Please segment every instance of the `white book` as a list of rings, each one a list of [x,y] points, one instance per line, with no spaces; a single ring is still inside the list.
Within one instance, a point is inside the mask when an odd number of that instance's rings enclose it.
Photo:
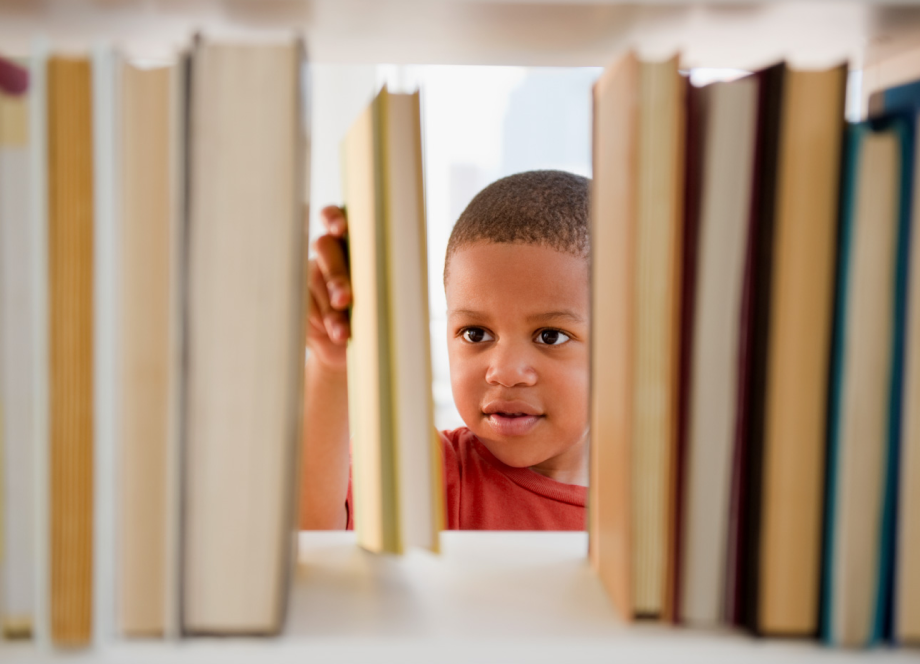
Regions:
[[[44,40],[39,39],[34,43],[30,68],[30,158],[31,179],[29,191],[30,235],[33,344],[33,368],[32,403],[34,459],[34,562],[35,566],[33,635],[39,646],[46,647],[50,644],[50,554],[49,391],[48,197],[47,86],[48,45]]]
[[[0,502],[2,530],[0,540],[0,622],[4,635],[22,637],[31,633],[34,613],[35,548],[34,535],[34,428],[33,415],[34,357],[32,270],[33,255],[30,249],[29,189],[31,180],[29,144],[29,95],[13,96],[0,92],[0,327],[0,403],[2,427],[0,434],[0,458],[2,496]]]
[[[684,511],[680,606],[681,618],[692,624],[716,625],[722,620],[730,504],[737,403],[737,369],[745,259],[748,234],[756,133],[758,88],[754,77],[727,83],[716,83],[700,91],[702,123],[702,184],[698,237],[698,250],[690,382],[685,495],[681,507]]]
[[[185,633],[256,634],[276,633],[281,629],[287,604],[294,547],[297,457],[302,429],[304,330],[305,239],[302,201],[304,149],[300,98],[302,49],[298,40],[243,42],[205,38],[197,40],[192,56],[189,89],[187,240],[183,441],[182,623]]]
[[[94,413],[93,434],[94,475],[93,488],[93,640],[100,645],[110,640],[114,634],[115,566],[114,538],[116,499],[115,487],[116,477],[115,449],[120,407],[118,377],[116,363],[119,348],[117,287],[120,281],[118,266],[118,226],[117,209],[119,185],[118,178],[119,166],[116,162],[117,113],[116,102],[115,55],[110,47],[99,44],[92,53],[93,153],[94,268],[93,273],[93,364]]]

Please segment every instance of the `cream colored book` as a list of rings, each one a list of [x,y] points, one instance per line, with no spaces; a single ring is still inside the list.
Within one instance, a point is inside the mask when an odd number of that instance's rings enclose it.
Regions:
[[[119,630],[131,636],[162,636],[166,630],[168,589],[174,582],[169,572],[169,528],[168,491],[176,488],[170,477],[170,449],[174,444],[171,423],[176,414],[176,340],[172,332],[179,311],[172,287],[178,267],[177,242],[180,191],[173,172],[178,164],[180,119],[175,112],[180,92],[180,67],[176,62],[137,65],[128,60],[118,66],[120,192],[118,326],[118,369],[120,390],[117,555],[119,576],[117,586]]]
[[[305,246],[303,198],[304,152],[301,105],[303,49],[297,38],[279,37],[243,41],[199,37],[192,52],[188,105],[188,177],[185,315],[183,519],[181,616],[185,633],[272,634],[283,628],[295,545],[296,487],[303,397]]]
[[[352,338],[348,350],[349,411],[352,440],[353,487],[355,527],[360,545],[374,552],[401,553],[411,545],[438,551],[439,534],[444,526],[444,512],[440,441],[434,427],[430,354],[425,221],[419,95],[392,94],[383,89],[350,129],[344,141],[345,186],[354,304],[351,313]]]
[[[34,428],[32,419],[34,378],[32,305],[32,260],[29,207],[30,167],[29,142],[29,95],[13,96],[0,92],[0,326],[0,456],[0,579],[0,626],[5,637],[22,637],[31,635],[34,613],[34,585],[36,572],[34,550]]]

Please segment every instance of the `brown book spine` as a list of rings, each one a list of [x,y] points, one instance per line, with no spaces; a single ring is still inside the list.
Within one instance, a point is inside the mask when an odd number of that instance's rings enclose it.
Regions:
[[[730,519],[729,566],[729,623],[753,627],[756,623],[759,557],[764,411],[773,255],[773,242],[780,120],[785,64],[779,64],[756,73],[759,85],[758,120],[748,250],[740,328],[737,434],[735,451],[732,508]]]
[[[92,626],[93,446],[93,189],[91,70],[89,60],[54,58],[48,60],[48,130],[50,374],[51,566],[51,638],[56,645],[77,646],[89,644]]]

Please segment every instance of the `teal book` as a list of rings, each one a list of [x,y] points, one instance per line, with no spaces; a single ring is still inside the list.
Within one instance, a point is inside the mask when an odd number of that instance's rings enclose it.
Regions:
[[[878,117],[877,122],[896,122],[900,125],[904,171],[900,190],[902,219],[899,253],[898,310],[895,373],[893,377],[893,389],[899,398],[892,400],[890,428],[895,453],[890,460],[889,502],[888,542],[891,552],[888,568],[884,571],[887,590],[887,610],[878,617],[877,631],[880,637],[900,642],[920,643],[920,487],[920,414],[905,405],[915,402],[920,389],[920,344],[917,340],[920,333],[920,266],[916,259],[920,252],[920,238],[914,221],[920,212],[913,197],[917,172],[917,118],[920,113],[920,80],[875,93],[870,102],[870,111]]]
[[[875,640],[890,640],[893,635],[893,607],[898,507],[899,474],[904,402],[904,376],[906,343],[909,266],[912,229],[913,188],[915,176],[916,121],[914,113],[893,115],[875,122],[895,132],[899,142],[901,171],[898,186],[898,219],[894,297],[894,326],[892,332],[893,355],[891,376],[888,430],[888,451],[885,484],[885,507],[883,515],[882,550],[874,630]],[[916,99],[920,105],[920,93]]]
[[[888,637],[890,627],[901,394],[907,235],[909,231],[909,204],[912,152],[912,125],[899,116],[851,126],[844,180],[831,393],[828,460],[823,637],[837,645],[868,646]]]

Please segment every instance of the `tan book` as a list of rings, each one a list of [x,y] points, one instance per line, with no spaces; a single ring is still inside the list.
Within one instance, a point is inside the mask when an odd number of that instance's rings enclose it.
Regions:
[[[430,353],[425,220],[423,193],[419,95],[391,94],[384,88],[351,127],[343,143],[346,208],[349,220],[349,242],[354,304],[351,313],[352,336],[348,351],[349,416],[352,439],[354,516],[359,545],[373,552],[401,553],[411,545],[437,551],[445,517],[440,441],[434,427]]]
[[[758,610],[755,628],[764,634],[812,635],[817,629],[822,531],[828,371],[835,278],[835,258],[846,67],[810,72],[787,70],[784,86],[779,154],[765,414]]]
[[[50,599],[51,641],[60,646],[88,645],[92,631],[93,477],[93,179],[91,67],[87,58],[51,57],[48,61],[48,237],[50,368],[50,548],[51,554]]]
[[[34,550],[34,473],[23,471],[33,469],[35,462],[35,428],[33,422],[34,342],[32,282],[33,254],[31,245],[29,205],[30,175],[29,94],[14,96],[0,92],[0,326],[0,491],[0,626],[4,635],[12,638],[30,636],[34,617],[34,587],[36,570]]]
[[[637,175],[637,214],[634,337],[635,368],[634,379],[633,534],[635,612],[638,616],[657,617],[670,614],[674,554],[676,454],[681,253],[683,202],[685,103],[685,84],[678,71],[677,57],[662,63],[642,63],[640,70],[640,109]]]
[[[192,52],[189,84],[187,262],[185,301],[185,409],[184,418],[182,624],[185,633],[276,634],[283,626],[295,543],[295,500],[303,398],[305,246],[303,208],[304,142],[300,101],[303,50],[297,39],[281,38],[241,42],[199,37]]]
[[[117,589],[118,624],[122,632],[134,636],[164,634],[167,609],[169,526],[167,492],[172,487],[168,477],[172,419],[175,415],[176,341],[172,333],[178,308],[171,288],[178,263],[176,244],[179,193],[174,171],[178,162],[179,117],[175,113],[180,80],[179,65],[137,66],[128,62],[119,64],[117,74],[120,112],[118,158],[121,179],[120,210],[118,317],[119,422],[118,525],[116,529],[118,582]]]
[[[629,54],[609,68],[599,81],[595,93],[595,175],[592,210],[594,319],[592,354],[592,420],[591,557],[624,616],[661,617],[672,614],[671,580],[674,573],[674,554],[678,360],[685,83],[679,74],[676,58],[660,63],[639,63]],[[627,577],[632,588],[622,588]]]
[[[622,618],[629,621],[633,616],[633,569],[638,563],[633,560],[632,464],[634,407],[633,402],[635,286],[637,128],[639,120],[639,63],[631,52],[606,69],[594,86],[594,125],[593,176],[591,196],[592,275],[591,382],[591,416],[590,477],[588,511],[590,559]]]

